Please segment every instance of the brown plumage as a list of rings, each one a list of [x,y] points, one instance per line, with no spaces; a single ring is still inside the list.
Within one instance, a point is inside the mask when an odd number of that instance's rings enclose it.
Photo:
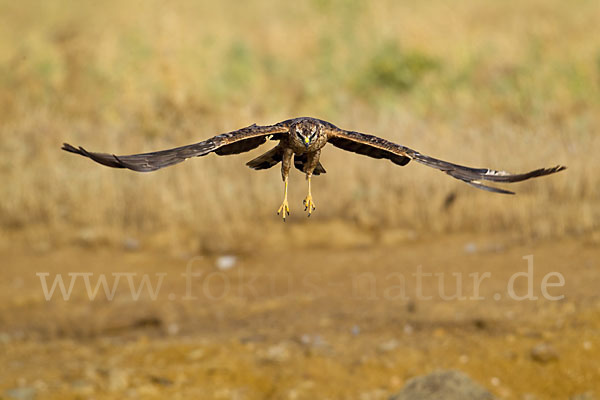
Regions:
[[[127,168],[135,171],[144,172],[152,171],[181,162],[189,158],[203,156],[213,152],[219,155],[237,154],[251,150],[263,144],[268,140],[278,140],[279,144],[268,152],[248,162],[249,167],[255,169],[268,169],[282,162],[282,175],[285,185],[284,202],[277,213],[282,213],[284,220],[289,211],[287,200],[287,186],[289,171],[292,164],[305,173],[308,181],[309,192],[304,202],[305,208],[310,214],[315,209],[310,190],[311,176],[321,174],[326,172],[319,160],[321,149],[328,143],[342,149],[375,158],[387,159],[400,166],[404,166],[412,160],[442,171],[451,176],[477,188],[497,193],[514,194],[510,191],[482,184],[482,181],[505,183],[519,182],[532,178],[552,174],[567,168],[563,166],[537,169],[523,174],[515,174],[483,168],[473,168],[452,163],[430,157],[411,149],[371,135],[341,129],[328,122],[308,117],[302,117],[284,121],[271,126],[260,126],[254,125],[224,134],[190,145],[154,152],[121,156],[111,154],[89,152],[81,147],[77,148],[66,143],[62,146],[63,150],[87,157],[101,164],[116,168]]]

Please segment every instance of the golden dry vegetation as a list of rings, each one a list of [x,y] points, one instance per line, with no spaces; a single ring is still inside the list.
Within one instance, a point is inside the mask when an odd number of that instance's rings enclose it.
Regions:
[[[278,168],[254,173],[243,164],[266,149],[231,157],[211,156],[147,175],[105,169],[58,150],[63,140],[94,150],[125,154],[185,144],[254,123],[267,124],[295,116],[308,115],[323,118],[340,126],[380,135],[431,155],[461,163],[518,171],[559,164],[570,166],[566,173],[514,186],[519,196],[509,197],[480,192],[425,167],[412,164],[404,168],[327,148],[321,159],[329,173],[315,180],[316,220],[338,220],[369,233],[398,228],[419,232],[494,231],[510,229],[528,236],[545,237],[585,233],[599,228],[600,214],[596,156],[599,150],[600,50],[597,1],[582,1],[575,8],[561,1],[512,1],[491,4],[465,1],[450,5],[437,0],[410,5],[393,1],[372,2],[323,0],[297,3],[266,1],[246,2],[103,2],[101,7],[89,2],[3,2],[0,17],[0,99],[1,181],[0,226],[5,232],[25,232],[32,241],[66,242],[83,235],[104,242],[171,231],[157,240],[181,243],[184,237],[194,249],[219,250],[245,244],[257,223],[279,223],[275,216],[282,190]],[[295,172],[291,188],[292,223],[300,223],[305,186],[302,176]]]

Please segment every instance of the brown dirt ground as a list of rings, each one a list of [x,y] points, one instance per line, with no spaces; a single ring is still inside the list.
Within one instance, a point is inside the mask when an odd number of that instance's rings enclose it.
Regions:
[[[440,368],[461,369],[501,398],[519,399],[527,393],[542,398],[564,398],[591,390],[600,395],[600,284],[598,239],[525,242],[502,236],[464,236],[407,240],[396,246],[361,247],[353,244],[339,249],[281,247],[239,255],[234,268],[219,271],[216,257],[192,258],[191,254],[178,254],[142,248],[131,252],[116,248],[71,246],[33,251],[18,244],[4,251],[0,286],[0,365],[4,366],[0,379],[0,393],[16,387],[34,387],[39,398],[120,398],[335,399],[342,398],[383,399],[398,391],[409,378]],[[167,273],[155,301],[145,294],[134,302],[123,278],[112,302],[101,293],[94,301],[88,300],[82,279],[76,282],[69,302],[56,295],[46,302],[36,272],[61,273],[92,272],[94,283],[99,273],[132,272],[149,275],[156,282],[155,273]],[[423,295],[433,295],[433,299],[416,299],[414,274],[420,265],[423,272],[444,273],[446,294],[455,293],[452,272],[462,274],[463,295],[473,297],[472,273],[490,272],[492,277],[481,282],[480,294],[485,300],[442,300],[436,277],[423,277]],[[528,269],[522,256],[534,255],[534,293],[539,300],[516,301],[507,296],[507,284],[512,274]],[[564,275],[566,285],[548,289],[551,295],[565,294],[563,301],[544,300],[539,289],[543,275],[555,271]],[[203,273],[191,281],[193,299],[186,299],[185,272],[190,259],[193,271]],[[530,350],[541,343],[549,344],[548,361],[534,360]],[[525,279],[517,279],[516,293],[526,292]],[[404,277],[407,298],[400,298],[400,275]]]

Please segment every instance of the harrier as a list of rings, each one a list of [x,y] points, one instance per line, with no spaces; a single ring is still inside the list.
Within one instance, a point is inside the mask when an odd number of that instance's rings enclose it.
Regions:
[[[281,162],[281,171],[284,184],[284,200],[277,213],[282,215],[284,221],[289,212],[287,195],[288,189],[288,177],[291,165],[305,173],[308,184],[308,193],[303,203],[309,217],[316,208],[311,193],[311,176],[326,173],[319,160],[322,148],[328,143],[341,149],[379,159],[387,159],[402,167],[412,160],[437,169],[476,188],[498,193],[511,194],[515,193],[502,189],[484,185],[482,181],[505,183],[523,181],[531,178],[548,175],[564,170],[564,166],[537,169],[523,174],[515,174],[483,168],[473,168],[455,164],[430,157],[411,149],[372,135],[341,129],[326,121],[308,117],[299,117],[268,126],[253,125],[231,132],[222,134],[194,144],[155,152],[121,156],[103,153],[89,152],[81,147],[76,148],[65,143],[61,149],[84,156],[109,167],[124,168],[140,172],[148,172],[179,163],[189,158],[203,156],[213,152],[219,155],[228,155],[242,153],[256,148],[269,140],[280,141],[274,148],[247,163],[250,168],[258,170],[271,168]]]

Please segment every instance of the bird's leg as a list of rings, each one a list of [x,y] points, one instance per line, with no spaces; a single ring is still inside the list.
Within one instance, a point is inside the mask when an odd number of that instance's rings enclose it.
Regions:
[[[284,199],[282,204],[278,210],[277,212],[278,216],[281,212],[283,219],[284,223],[287,215],[289,215],[290,211],[287,197],[288,189],[288,179],[289,178],[285,177],[284,184]]]
[[[290,212],[289,206],[287,198],[288,188],[288,178],[293,152],[290,148],[285,148],[283,151],[281,172],[284,183],[284,199],[282,204],[278,210],[277,215],[281,214],[284,222],[285,222],[286,217]]]
[[[312,198],[311,189],[311,180],[312,174],[307,174],[306,176],[308,183],[308,193],[306,197],[303,201],[304,207],[305,207],[305,211],[308,211],[309,218],[311,214],[316,208]]]
[[[304,171],[306,174],[306,178],[308,182],[308,193],[306,197],[303,202],[306,211],[308,211],[309,218],[311,214],[316,208],[312,198],[311,189],[311,179],[313,172],[318,164],[320,155],[320,150],[312,152],[307,153],[307,160],[304,165]]]

